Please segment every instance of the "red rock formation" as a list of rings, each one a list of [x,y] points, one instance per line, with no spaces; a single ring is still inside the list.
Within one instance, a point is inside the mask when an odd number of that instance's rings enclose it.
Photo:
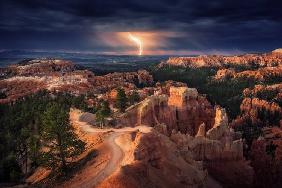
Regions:
[[[275,66],[279,64],[281,65],[282,63],[282,52],[281,54],[279,50],[278,51],[274,51],[270,53],[260,54],[249,54],[238,56],[232,56],[210,55],[208,56],[204,55],[195,57],[172,57],[167,60],[167,62],[165,62],[159,65],[160,67],[164,65],[180,66],[187,67],[220,67],[224,65],[232,64],[237,65],[242,65],[251,66],[254,64],[256,64],[260,66]]]
[[[170,89],[170,96],[164,95],[159,95],[151,96],[146,99],[140,103],[127,109],[125,114],[122,115],[117,121],[118,126],[129,126],[142,125],[155,126],[162,123],[166,124],[169,134],[174,129],[182,132],[183,133],[188,133],[192,135],[196,134],[201,123],[205,123],[207,128],[211,128],[213,124],[214,120],[214,109],[205,97],[198,95],[197,90],[191,88],[183,87],[178,88],[172,87]]]
[[[235,72],[235,70],[231,68],[229,69],[222,69],[218,70],[216,75],[214,76],[214,80],[217,81],[223,81],[227,79],[235,79],[246,78],[258,81],[263,81],[270,80],[274,78],[281,78],[282,76],[282,66],[276,66],[274,67],[265,67],[259,68],[255,70],[247,70],[239,72]]]
[[[178,147],[182,156],[186,159],[191,158],[198,161],[204,161],[205,167],[207,167],[209,173],[213,175],[214,178],[221,182],[224,187],[236,187],[240,186],[245,187],[251,187],[253,182],[253,170],[245,160],[243,156],[243,141],[238,133],[234,132],[234,130],[228,127],[228,121],[226,113],[224,109],[217,107],[216,112],[215,123],[212,128],[206,131],[203,123],[200,127],[197,134],[195,137],[175,131],[173,131],[170,137],[172,141],[174,141]]]
[[[219,69],[214,77],[215,80],[225,80],[230,78],[234,78],[234,76],[236,73],[234,69],[220,69],[220,71]]]
[[[64,60],[50,59],[35,59],[33,60],[27,61],[23,63],[12,65],[11,65],[7,68],[9,71],[11,75],[24,76],[35,76],[44,75],[55,72],[71,72],[75,70],[75,67],[73,63],[69,61]]]
[[[282,130],[276,126],[272,128],[266,128],[263,130],[263,134],[260,138],[253,142],[251,149],[251,155],[252,165],[255,171],[255,185],[261,187],[282,187]],[[272,141],[276,148],[274,152],[274,156],[267,152],[266,148]]]
[[[136,72],[114,73],[101,76],[95,76],[91,71],[83,70],[75,70],[74,64],[68,61],[60,60],[38,59],[40,60],[34,60],[28,61],[23,64],[12,65],[0,72],[5,79],[0,80],[0,91],[7,96],[5,99],[0,99],[0,102],[7,102],[44,89],[54,92],[67,92],[76,95],[87,94],[94,95],[103,94],[112,90],[118,87],[123,87],[127,90],[137,89],[135,84],[144,86],[153,84],[153,78],[147,71],[143,70]]]

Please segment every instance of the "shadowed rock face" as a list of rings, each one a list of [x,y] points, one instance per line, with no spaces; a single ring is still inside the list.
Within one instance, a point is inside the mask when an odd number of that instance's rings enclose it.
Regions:
[[[257,140],[253,141],[251,148],[251,157],[252,161],[251,165],[252,165],[255,171],[255,185],[259,187],[281,187],[282,185],[282,133],[282,129],[278,127],[269,127],[263,129],[262,134]],[[271,152],[267,149],[271,144],[272,143],[275,149]]]

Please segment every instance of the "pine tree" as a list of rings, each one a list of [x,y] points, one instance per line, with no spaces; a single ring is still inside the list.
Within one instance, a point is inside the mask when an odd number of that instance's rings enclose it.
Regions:
[[[129,95],[128,100],[130,104],[131,105],[132,105],[140,101],[140,97],[137,91],[135,90]]]
[[[111,110],[109,106],[109,103],[106,101],[102,101],[100,106],[97,112],[96,113],[96,120],[101,123],[100,124],[101,128],[103,128],[104,124],[105,117],[107,117],[111,114]]]
[[[82,153],[84,149],[85,143],[78,139],[69,123],[69,108],[65,108],[61,107],[58,103],[50,103],[47,107],[46,111],[43,113],[42,120],[43,125],[42,128],[42,142],[43,146],[41,156],[41,163],[45,166],[51,168],[57,167],[61,165],[63,171],[66,171],[68,162],[67,161],[68,158],[72,158]]]
[[[116,106],[120,111],[121,112],[125,112],[126,107],[127,103],[127,99],[128,100],[124,90],[125,89],[119,88],[117,90]]]

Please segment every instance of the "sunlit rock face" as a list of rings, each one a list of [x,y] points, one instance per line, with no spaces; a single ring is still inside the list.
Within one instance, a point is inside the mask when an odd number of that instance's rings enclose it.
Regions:
[[[165,62],[161,64],[160,63],[160,67],[166,65],[176,66],[189,67],[195,67],[193,68],[202,67],[219,67],[230,64],[239,65],[244,65],[248,66],[254,64],[256,64],[260,66],[267,66],[271,67],[275,64],[281,65],[282,63],[282,56],[281,49],[277,49],[269,53],[261,54],[247,54],[239,56],[230,56],[212,55],[208,55],[210,56],[203,55],[195,57],[172,57],[170,58]]]
[[[230,68],[231,69],[222,69],[218,70],[216,74],[213,78],[213,81],[225,81],[229,79],[249,79],[257,81],[265,81],[273,79],[273,78],[282,77],[282,66],[274,66],[272,67],[262,67],[255,70],[247,70],[239,72],[235,72],[234,69]]]
[[[178,146],[184,150],[191,151],[192,155],[195,160],[243,160],[243,142],[240,138],[239,134],[234,132],[234,130],[228,127],[228,118],[226,114],[225,110],[219,107],[216,107],[216,113],[214,126],[206,131],[205,124],[201,124],[195,137],[190,135],[186,135],[176,131],[172,131],[171,138]]]
[[[64,73],[71,72],[75,70],[75,65],[71,62],[66,60],[52,59],[35,59],[31,60],[25,60],[19,63],[20,64],[11,65],[6,69],[8,69],[10,73],[8,76],[14,76],[12,75],[23,76],[37,76],[49,74],[54,73]]]
[[[273,53],[281,53],[282,55],[282,48],[278,48],[280,49],[276,49],[271,52]]]
[[[226,179],[235,179],[231,183],[236,184],[235,178],[245,185],[251,184],[253,176],[253,170],[245,160],[243,156],[243,141],[240,133],[235,132],[228,124],[228,118],[225,109],[218,106],[212,107],[196,90],[185,87],[177,87],[171,86],[169,90],[169,95],[164,94],[152,96],[126,110],[128,111],[116,120],[119,126],[142,125],[151,126],[162,135],[166,135],[176,146],[181,157],[190,164],[194,164],[197,161],[204,161],[208,169],[213,169],[216,177]],[[157,152],[156,154],[152,154],[154,165],[161,166],[161,162]],[[142,152],[144,147],[137,156],[139,160],[143,156],[151,156]],[[156,144],[149,144],[150,147]],[[234,168],[235,165],[240,168]],[[220,168],[215,167],[220,165]]]
[[[87,95],[85,94],[95,95],[104,94],[118,87],[122,87],[128,90],[136,89],[137,86],[151,86],[153,83],[153,77],[145,70],[140,70],[136,72],[113,73],[101,76],[96,76],[93,72],[86,70],[77,70],[76,65],[69,61],[53,59],[36,59],[32,60],[27,60],[20,63],[5,68],[1,68],[0,73],[0,92],[5,94],[6,97],[0,99],[0,103],[5,103],[16,100],[27,95],[35,93],[41,90],[47,90],[51,92],[65,92],[74,95]]]
[[[220,69],[220,71],[219,69],[214,77],[214,80],[219,81],[225,80],[229,78],[234,78],[234,76],[236,73],[234,69]]]
[[[117,138],[116,141],[121,147],[125,149],[123,164],[121,168],[109,178],[102,183],[102,188],[115,186],[116,187],[186,187],[193,188],[206,187],[208,174],[206,170],[203,167],[202,163],[194,160],[188,154],[185,159],[180,153],[176,144],[168,137],[152,129],[152,131],[146,133],[142,133],[138,131],[133,133],[124,134]]]
[[[197,90],[193,88],[181,87],[170,87],[170,92],[169,96],[164,94],[151,96],[147,98],[143,101],[127,110],[117,121],[119,126],[133,126],[140,125],[155,126],[159,124],[163,123],[167,126],[167,130],[169,134],[174,129],[183,133],[188,133],[192,135],[196,134],[199,126],[204,122],[207,128],[211,128],[214,123],[214,109],[211,105],[206,98],[198,94]]]

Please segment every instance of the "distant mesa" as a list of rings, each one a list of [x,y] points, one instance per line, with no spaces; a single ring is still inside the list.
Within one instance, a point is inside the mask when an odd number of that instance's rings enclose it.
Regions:
[[[234,55],[234,56],[212,55],[202,55],[194,57],[189,56],[185,57],[170,57],[166,62],[162,62],[159,66],[160,67],[167,65],[173,66],[188,67],[194,68],[205,67],[220,67],[228,65],[236,65],[236,66],[240,65],[248,66],[257,65],[261,67],[271,67],[275,64],[280,65],[282,64],[282,48],[279,48],[269,53],[255,54]]]
[[[272,53],[282,53],[282,48],[278,48],[278,49],[273,50]]]

